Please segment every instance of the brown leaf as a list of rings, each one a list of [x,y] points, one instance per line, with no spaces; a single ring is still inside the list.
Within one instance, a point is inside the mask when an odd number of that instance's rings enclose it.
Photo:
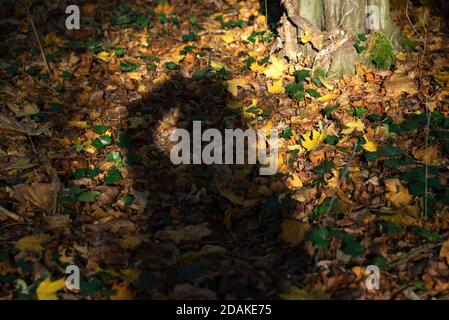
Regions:
[[[390,97],[395,100],[400,98],[403,92],[407,93],[410,95],[414,95],[418,94],[418,90],[417,86],[414,81],[405,74],[401,74],[395,73],[389,79],[384,82],[384,86],[386,91],[386,95]]]
[[[49,183],[34,183],[30,185],[24,184],[17,185],[12,188],[13,192],[12,197],[23,205],[33,209],[40,209],[45,211],[50,214],[54,214],[56,212],[57,204],[57,196],[61,186],[60,181]]]
[[[192,225],[186,226],[177,230],[169,230],[165,229],[157,233],[157,236],[163,240],[172,240],[179,244],[182,241],[196,241],[213,233],[207,226],[207,222],[197,225]]]
[[[287,219],[282,222],[282,236],[283,240],[289,243],[293,246],[295,246],[299,244],[299,243],[303,241],[310,227],[308,224],[301,223],[298,221],[291,219]]]

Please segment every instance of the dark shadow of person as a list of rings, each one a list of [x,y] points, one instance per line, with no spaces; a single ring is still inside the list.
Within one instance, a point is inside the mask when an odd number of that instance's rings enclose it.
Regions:
[[[138,218],[139,232],[149,236],[133,254],[133,262],[140,261],[139,267],[142,271],[140,281],[143,296],[158,296],[176,299],[191,298],[249,298],[253,299],[276,298],[278,290],[288,273],[295,278],[301,276],[304,263],[298,250],[290,248],[280,239],[282,217],[290,216],[294,211],[296,203],[287,197],[278,197],[288,193],[282,175],[260,176],[258,166],[242,165],[200,165],[188,164],[174,165],[170,158],[171,149],[175,142],[170,142],[170,134],[177,128],[187,129],[193,137],[192,126],[193,121],[201,121],[202,132],[210,127],[218,130],[244,128],[240,110],[233,111],[228,107],[236,101],[227,91],[224,81],[208,76],[195,80],[175,74],[170,79],[155,87],[141,99],[135,101],[128,106],[119,139],[119,143],[127,157],[136,160],[129,165],[133,192],[149,198],[144,211]]]

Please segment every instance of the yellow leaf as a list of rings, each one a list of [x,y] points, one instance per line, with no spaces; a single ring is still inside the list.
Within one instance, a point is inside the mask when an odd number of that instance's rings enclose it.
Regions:
[[[270,134],[270,132],[273,127],[273,123],[270,121],[266,123],[261,129],[265,131],[266,136],[269,136]]]
[[[111,296],[111,300],[131,300],[133,299],[133,295],[131,289],[130,291],[129,282],[125,281],[121,283],[114,284],[112,288],[116,293],[115,294]]]
[[[56,294],[57,292],[65,287],[65,279],[60,279],[55,281],[51,281],[50,276],[43,281],[41,282],[36,290],[36,292],[38,300],[58,300],[58,298]]]
[[[403,52],[398,52],[396,56],[397,60],[402,61],[407,61],[407,54]]]
[[[250,67],[250,69],[254,72],[260,73],[259,72],[263,73],[266,69],[264,66],[259,65],[259,63],[255,62],[253,62]]]
[[[384,220],[398,225],[407,226],[417,225],[419,222],[414,218],[407,214],[405,214],[400,212],[392,215],[388,215],[382,216],[383,221]]]
[[[275,79],[279,79],[283,74],[286,67],[285,63],[280,59],[275,56],[271,56],[271,65],[268,66],[264,72],[264,73],[268,78]]]
[[[303,188],[303,184],[301,180],[298,175],[294,174],[290,174],[289,177],[286,182],[288,187],[291,189]]]
[[[233,192],[224,186],[220,184],[217,184],[217,188],[220,194],[227,199],[233,203],[237,205],[242,205],[243,203],[244,197],[235,195]]]
[[[284,88],[282,80],[281,79],[279,80],[274,82],[273,85],[268,85],[268,92],[271,94],[282,94],[285,92],[285,88]]]
[[[296,286],[291,285],[289,289],[289,293],[284,293],[278,295],[283,300],[330,300],[330,295],[325,292],[325,287],[319,284],[310,290],[301,289]]]
[[[231,79],[226,82],[228,87],[228,91],[235,97],[237,97],[238,93],[238,87],[243,87],[247,85],[247,81],[244,79]]]
[[[254,119],[256,118],[256,114],[252,112],[249,112],[245,111],[251,108],[256,107],[257,107],[258,101],[258,99],[252,99],[252,104],[247,107],[243,109],[243,116],[247,118]]]
[[[159,3],[156,7],[156,12],[159,13],[164,13],[168,15],[169,15],[173,14],[175,7],[175,5],[173,4],[170,5],[168,2],[164,1],[165,2]]]
[[[225,64],[222,63],[217,61],[213,61],[213,59],[210,64],[213,69],[218,70],[222,69],[223,68],[227,69]]]
[[[97,56],[100,60],[107,62],[109,62],[111,60],[112,54],[113,53],[109,53],[105,51],[101,51],[103,52],[98,53]]]
[[[326,139],[327,135],[327,131],[325,129],[321,132],[314,130],[313,131],[309,131],[305,134],[301,136],[301,144],[306,150],[310,151],[316,148]]]
[[[319,102],[326,102],[337,98],[338,96],[337,94],[333,93],[329,93],[316,99]]]
[[[378,148],[378,146],[374,141],[370,140],[366,134],[364,136],[364,140],[367,142],[361,146],[367,151],[370,152],[376,152]]]
[[[231,110],[238,110],[244,108],[244,106],[243,102],[239,101],[233,101],[228,104],[228,108]]]
[[[21,251],[29,251],[38,253],[44,250],[42,243],[46,241],[50,238],[48,235],[44,234],[39,234],[35,235],[32,235],[26,236],[20,239],[16,244],[16,248],[20,250]]]
[[[386,195],[387,200],[389,200],[393,205],[397,207],[401,207],[407,205],[412,201],[412,197],[409,192],[407,188],[403,186],[399,179],[395,178],[396,179],[389,179],[385,180],[385,183],[386,191],[388,191]]]
[[[445,71],[443,72],[435,72],[434,77],[437,82],[443,87],[449,82],[449,72]]]
[[[310,227],[308,224],[301,223],[298,221],[291,219],[287,219],[282,222],[282,237],[284,241],[289,243],[293,246],[295,246],[302,242],[304,240],[307,233]]]
[[[235,41],[234,36],[233,37],[232,33],[228,32],[223,35],[222,36],[223,41],[224,41],[228,44],[229,44]]]
[[[143,75],[142,74],[141,72],[131,72],[127,73],[128,78],[134,80],[141,80]]]
[[[44,46],[49,46],[58,45],[58,46],[63,44],[64,40],[55,33],[53,32],[52,32],[43,37],[43,42]]]
[[[354,131],[363,131],[365,127],[363,122],[359,119],[355,119],[357,120],[350,121],[344,124],[347,128],[343,130],[342,129],[342,134],[346,134],[344,135],[350,134]]]
[[[146,85],[142,84],[141,83],[138,87],[138,92],[141,93],[146,93],[150,90],[149,89]]]
[[[132,249],[136,248],[140,245],[143,240],[143,236],[141,235],[139,235],[131,234],[126,236],[122,239],[120,239],[120,246],[125,249]]]
[[[443,244],[440,251],[439,257],[441,258],[445,258],[448,265],[449,263],[449,240],[446,240]]]
[[[413,156],[420,162],[427,165],[440,165],[442,161],[438,148],[435,146],[429,146],[428,148],[414,149],[412,152]]]
[[[76,127],[82,129],[86,129],[88,126],[87,122],[85,121],[70,121],[66,124],[70,127]]]
[[[312,33],[310,31],[306,31],[305,34],[300,37],[300,40],[302,44],[306,44],[306,43],[310,42],[310,41],[312,37]]]

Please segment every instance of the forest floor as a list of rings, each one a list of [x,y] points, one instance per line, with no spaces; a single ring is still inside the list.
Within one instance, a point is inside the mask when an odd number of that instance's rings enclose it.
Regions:
[[[403,6],[393,11],[395,21],[416,46],[414,50],[398,52],[392,70],[378,70],[358,64],[356,75],[332,84],[298,66],[291,66],[269,53],[276,37],[268,27],[259,1],[228,1],[172,1],[172,6],[151,1],[133,1],[117,7],[113,1],[91,1],[81,6],[81,30],[66,30],[64,8],[48,8],[41,2],[34,4],[31,11],[51,71],[47,71],[24,9],[2,4],[0,79],[0,297],[4,299],[186,299],[417,299],[449,299],[449,191],[447,187],[449,176],[449,44],[443,18],[433,15],[424,7],[409,6],[409,23]],[[276,129],[280,131],[278,175],[264,176],[252,165],[173,165],[170,160],[170,134],[174,128],[190,128],[193,120],[201,120],[204,128],[233,128]],[[64,273],[68,264],[80,267],[82,289],[71,291],[65,288]],[[379,290],[367,290],[365,267],[377,264],[381,273]]]

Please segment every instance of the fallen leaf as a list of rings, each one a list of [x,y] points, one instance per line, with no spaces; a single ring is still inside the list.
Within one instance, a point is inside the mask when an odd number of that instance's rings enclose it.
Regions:
[[[196,241],[208,236],[213,233],[207,226],[207,221],[198,225],[191,225],[180,228],[176,230],[172,230],[166,229],[158,232],[157,235],[160,239],[165,240],[171,240],[179,244],[182,241]]]
[[[263,73],[266,69],[265,67],[261,65],[257,62],[253,62],[250,67],[250,71],[251,70],[254,72],[259,73]]]
[[[441,164],[442,160],[437,146],[433,145],[434,146],[430,146],[426,149],[427,148],[417,148],[412,151],[412,153],[415,158],[415,159],[424,164],[429,165],[434,165],[436,166]]]
[[[386,190],[387,191],[386,197],[395,207],[399,207],[407,205],[412,201],[412,197],[409,192],[407,188],[401,183],[399,179],[395,178],[396,179],[389,179],[385,180],[385,184]]]
[[[449,240],[446,240],[443,244],[440,251],[439,257],[442,258],[446,259],[447,264],[449,264]]]
[[[347,135],[352,133],[354,131],[363,131],[365,127],[364,124],[361,119],[358,119],[354,120],[344,123],[344,127],[345,125],[346,129],[342,130],[342,134],[343,134]]]
[[[64,288],[66,284],[64,279],[60,279],[55,281],[51,281],[50,276],[41,282],[36,290],[36,293],[38,300],[58,300],[56,293],[60,290]]]
[[[22,251],[26,251],[38,253],[44,250],[42,243],[46,241],[50,238],[48,235],[44,234],[38,234],[34,235],[29,235],[24,237],[17,241],[16,245],[15,245],[18,250]]]
[[[295,189],[302,188],[303,186],[303,184],[299,176],[295,174],[290,174],[286,182],[287,186],[291,189]]]
[[[295,246],[302,242],[305,238],[308,231],[310,227],[308,224],[302,223],[296,220],[292,219],[285,219],[282,223],[282,237],[284,241],[289,243],[293,246]]]
[[[275,94],[281,94],[285,93],[285,88],[284,88],[282,80],[281,79],[276,81],[271,85],[269,83],[268,87],[268,91],[269,93],[274,95]]]
[[[413,79],[404,74],[394,73],[389,79],[384,82],[385,92],[386,90],[386,95],[390,97],[395,100],[399,99],[404,92],[410,95],[414,95],[418,94],[418,89]]]
[[[329,93],[316,99],[316,101],[321,102],[325,102],[336,99],[338,96],[338,94],[333,93]]]
[[[224,41],[228,44],[229,44],[235,41],[235,39],[233,35],[231,34],[233,33],[228,32],[221,36],[221,37],[223,40]]]
[[[101,51],[103,52],[98,53],[97,56],[100,60],[107,62],[109,62],[111,60],[112,56],[113,53],[111,52]]]
[[[301,136],[301,144],[306,150],[310,151],[316,148],[326,139],[327,135],[327,133],[325,129],[321,132],[314,130],[310,132],[310,131]]]
[[[244,200],[244,197],[235,195],[230,189],[220,184],[217,184],[217,189],[221,195],[230,201],[234,204],[238,205],[242,205]]]
[[[272,79],[276,79],[276,80],[282,77],[284,73],[284,71],[286,67],[285,63],[280,59],[275,56],[271,56],[271,64],[265,69],[264,73],[267,77]]]
[[[126,281],[122,281],[124,282],[114,284],[112,288],[115,292],[115,294],[111,296],[111,300],[131,300],[133,299],[133,295],[128,282]]]
[[[369,139],[367,135],[365,133],[364,138],[364,140],[367,142],[361,146],[367,151],[370,152],[376,152],[378,148],[378,146],[374,141]]]
[[[294,285],[291,285],[288,293],[282,293],[278,296],[283,300],[330,300],[330,295],[326,293],[324,286],[319,284],[309,290],[305,289],[301,289]]]
[[[300,38],[300,40],[302,44],[306,44],[311,41],[312,37],[312,32],[307,30]]]
[[[228,91],[235,97],[237,97],[238,93],[238,87],[244,87],[247,85],[247,81],[244,79],[231,79],[226,82]]]
[[[30,185],[26,184],[20,184],[12,187],[13,192],[12,197],[18,201],[22,204],[32,209],[36,209],[35,208],[43,210],[50,214],[54,214],[56,212],[57,204],[57,199],[58,193],[61,187],[61,183],[58,181],[50,183],[34,183]]]

